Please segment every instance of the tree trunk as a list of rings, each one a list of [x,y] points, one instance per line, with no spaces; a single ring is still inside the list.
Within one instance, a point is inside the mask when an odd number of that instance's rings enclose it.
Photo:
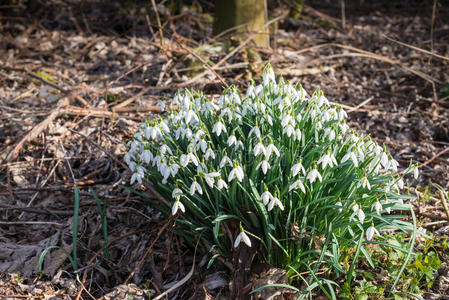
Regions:
[[[232,36],[238,38],[236,39],[245,40],[251,34],[253,34],[253,40],[256,46],[263,47],[269,47],[269,32],[268,27],[264,27],[267,21],[267,11],[266,0],[215,0],[214,35],[221,33],[229,29]]]

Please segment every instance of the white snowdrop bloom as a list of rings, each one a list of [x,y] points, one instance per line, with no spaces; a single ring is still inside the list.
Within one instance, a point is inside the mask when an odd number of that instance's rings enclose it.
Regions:
[[[339,201],[335,204],[341,208],[338,209],[340,213],[342,212],[343,208],[343,203],[342,205],[341,201]]]
[[[162,129],[166,134],[170,132],[170,129],[166,123],[167,122],[166,120],[162,120],[159,124],[160,128],[162,128]]]
[[[199,119],[197,115],[194,111],[190,109],[191,110],[188,110],[184,117],[186,125],[187,124],[188,124],[193,120],[197,121],[198,123],[199,121]]]
[[[390,159],[392,160],[389,160],[388,167],[388,169],[390,169],[395,172],[399,171],[398,170],[399,163],[394,159]]]
[[[282,98],[279,94],[279,96],[275,98],[276,99],[272,101],[271,105],[276,106],[274,105],[278,105],[282,100]]]
[[[259,142],[254,148],[254,155],[256,158],[259,154],[263,154],[266,155],[266,150],[264,146],[260,140]]]
[[[216,122],[213,128],[212,132],[216,133],[217,136],[221,136],[219,135],[223,132],[227,132],[225,125],[224,125],[220,120]]]
[[[246,98],[255,98],[256,94],[255,92],[255,88],[252,84],[248,86],[246,93]]]
[[[264,86],[268,86],[271,83],[275,83],[275,75],[271,67],[268,67],[263,74],[263,82]]]
[[[262,98],[264,94],[264,90],[262,85],[257,85],[255,88],[255,93],[257,97]]]
[[[293,177],[295,177],[301,170],[302,172],[305,177],[306,173],[305,168],[303,166],[301,161],[292,166],[291,170],[292,174]]]
[[[354,152],[352,151],[344,155],[341,161],[342,164],[350,159],[351,159],[355,167],[358,167],[358,161],[356,156]]]
[[[378,216],[382,215],[381,214],[382,208],[382,204],[378,201],[376,201],[373,205],[373,206],[375,209]]]
[[[366,238],[367,240],[371,240],[374,236],[375,235],[380,237],[381,236],[378,230],[377,230],[373,225],[369,227],[366,232]]]
[[[191,129],[187,127],[184,132],[184,134],[183,138],[185,137],[186,139],[191,140],[191,139],[193,135],[193,133]]]
[[[215,177],[221,176],[219,172],[211,172],[206,174],[205,174],[204,178],[206,182],[210,187],[212,189],[215,182]]]
[[[413,169],[413,175],[416,181],[419,177],[419,170],[417,165],[415,165]]]
[[[251,136],[253,133],[259,140],[261,136],[261,133],[259,128],[256,124],[250,131],[248,135],[248,137],[252,137]]]
[[[329,106],[329,102],[327,98],[323,95],[321,95],[318,100],[317,104],[318,108],[322,107],[323,105],[328,106]]]
[[[290,185],[289,190],[289,192],[295,189],[300,188],[301,190],[304,194],[306,193],[305,188],[301,180],[298,178],[294,183]]]
[[[340,108],[338,112],[338,117],[339,121],[343,121],[344,119],[348,117],[348,116],[345,110],[341,108]]]
[[[226,107],[222,109],[221,114],[220,116],[222,117],[226,117],[226,115],[229,120],[231,122],[233,118],[233,114],[231,110],[229,109],[231,108]]]
[[[178,188],[175,188],[172,192],[172,198],[179,199],[183,194],[182,190]]]
[[[197,141],[196,148],[197,152],[200,148],[202,152],[205,153],[207,149],[207,142],[205,140],[201,139]]]
[[[127,152],[124,156],[124,161],[127,163],[128,167],[131,163],[131,160],[134,159],[133,154],[130,153],[132,152]],[[143,161],[142,157],[141,155],[141,158]]]
[[[135,183],[136,181],[140,184],[142,184],[142,179],[144,178],[145,168],[141,167],[143,166],[138,166],[136,167],[135,167],[133,175],[131,177],[130,183],[131,185]]]
[[[337,165],[336,159],[335,158],[333,154],[328,151],[326,154],[321,157],[320,158],[317,163],[318,165],[321,163],[323,171],[327,166],[328,164],[331,168]]]
[[[228,156],[226,155],[224,155],[220,162],[220,168],[222,168],[227,164],[231,166],[233,166],[232,163],[232,162]]]
[[[302,134],[299,128],[295,129],[294,139],[298,141],[300,141],[302,136]]]
[[[354,204],[352,208],[353,209],[353,213],[350,217],[349,219],[351,222],[355,215],[357,215],[357,216],[362,224],[363,224],[365,218],[365,214],[361,208],[360,208],[358,204]]]
[[[169,166],[170,172],[170,173],[174,178],[179,170],[180,166],[178,164],[174,163]]]
[[[189,157],[189,155],[182,154],[180,157],[180,163],[182,167],[186,167],[188,164],[190,160]]]
[[[175,132],[175,140],[179,140],[180,137],[185,135],[184,131],[186,130],[182,127],[178,127]]]
[[[357,189],[358,188],[361,186],[361,187],[366,188],[369,190],[371,190],[371,186],[366,176],[365,176],[361,178],[357,185]]]
[[[228,179],[228,182],[230,182],[235,178],[237,178],[239,182],[242,182],[244,175],[243,170],[241,166],[237,165],[230,171]]]
[[[335,139],[336,135],[335,131],[331,128],[325,128],[324,132],[324,136],[322,137],[327,138],[331,141]]]
[[[378,154],[378,156],[380,160],[381,165],[382,165],[386,170],[389,163],[389,160],[387,154],[384,152],[382,152]]]
[[[294,120],[294,119],[291,115],[287,114],[285,114],[281,122],[281,126],[284,128],[289,124],[295,125]]]
[[[285,128],[284,126],[283,133],[284,134],[285,134],[289,137],[293,134],[295,133],[295,129],[294,128],[291,124],[288,124]]]
[[[165,144],[163,144],[160,148],[160,152],[163,157],[165,154],[166,153],[170,153],[168,154],[173,155],[172,150]]]
[[[199,140],[203,138],[205,134],[204,130],[200,129],[198,129],[195,133],[194,137],[195,137],[196,140]]]
[[[237,248],[240,244],[242,240],[248,247],[251,247],[251,243],[250,239],[247,234],[243,231],[241,231],[237,237],[234,243],[234,248]]]
[[[137,140],[133,140],[130,144],[130,152],[133,153],[138,152],[139,149],[140,151],[141,146],[141,142],[140,142]]]
[[[152,165],[153,167],[156,166],[159,168],[160,165],[162,160],[162,158],[159,154],[157,155],[153,158]]]
[[[265,190],[265,192],[261,194],[261,199],[264,205],[267,205],[269,202],[273,197],[271,193],[267,190]]]
[[[268,211],[271,211],[276,205],[280,207],[279,208],[283,211],[284,209],[284,207],[282,203],[277,197],[277,195],[276,195],[272,197],[270,203],[268,205]]]
[[[400,189],[402,190],[404,187],[404,182],[402,178],[398,180],[397,185],[399,188]]]
[[[237,140],[234,134],[233,134],[230,136],[229,137],[227,141],[228,146],[231,146],[237,142]]]
[[[244,146],[243,142],[239,140],[240,141],[236,141],[234,148],[235,152],[236,150],[237,152],[240,147],[243,151],[244,150]]]
[[[275,145],[271,142],[265,149],[265,154],[266,160],[268,160],[273,152],[279,157],[280,155],[279,151]]]
[[[208,173],[208,168],[204,161],[204,160],[198,164],[197,168],[197,172],[200,173]]]
[[[341,132],[342,136],[341,137],[346,134],[347,131],[349,130],[349,126],[345,123],[340,123],[339,125]]]
[[[179,208],[183,213],[185,212],[185,208],[183,204],[177,199],[174,203],[172,207],[172,215],[176,215],[176,214]]]
[[[210,158],[215,159],[215,154],[213,150],[209,147],[205,153],[205,160],[208,160]]]
[[[270,169],[271,166],[270,165],[268,161],[264,160],[262,161],[257,165],[256,170],[258,170],[261,166],[264,175],[266,174],[268,169]]]
[[[306,178],[308,179],[311,184],[318,178],[321,183],[322,181],[322,177],[321,175],[316,168],[313,168],[308,174]]]
[[[224,188],[227,189],[228,187],[227,183],[220,177],[219,178],[217,182],[217,186],[216,184],[218,190],[220,190]]]
[[[196,193],[194,192],[198,192],[199,195],[203,194],[203,191],[201,187],[196,180],[196,177],[194,177],[194,180],[191,185],[190,190],[190,195],[192,195],[192,196]]]

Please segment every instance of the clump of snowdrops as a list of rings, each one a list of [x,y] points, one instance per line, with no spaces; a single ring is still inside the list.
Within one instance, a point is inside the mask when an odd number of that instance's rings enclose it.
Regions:
[[[380,146],[369,137],[358,134],[346,124],[347,113],[340,106],[332,106],[320,90],[310,95],[301,87],[282,81],[277,84],[272,67],[266,65],[261,84],[251,83],[244,95],[235,87],[227,88],[215,102],[205,97],[202,93],[188,90],[177,94],[161,119],[144,121],[129,144],[129,151],[125,156],[125,161],[133,172],[131,184],[146,181],[169,200],[169,205],[155,201],[155,206],[166,214],[176,216],[176,232],[193,244],[199,235],[210,252],[210,265],[218,255],[229,260],[233,250],[239,247],[257,247],[259,258],[287,270],[290,275],[322,287],[323,282],[331,289],[335,282],[325,279],[319,279],[317,275],[303,277],[300,272],[327,270],[335,275],[348,274],[350,280],[354,265],[349,270],[342,262],[342,250],[356,248],[354,263],[361,254],[372,264],[365,247],[368,243],[382,243],[382,230],[393,228],[409,232],[415,227],[399,219],[405,217],[394,213],[410,209],[403,201],[408,196],[400,196],[404,174],[411,173],[418,175],[416,166],[412,165],[398,174],[398,163],[384,147]]]

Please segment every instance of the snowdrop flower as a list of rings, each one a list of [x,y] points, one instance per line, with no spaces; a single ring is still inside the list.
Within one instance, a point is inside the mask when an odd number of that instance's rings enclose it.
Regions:
[[[382,215],[381,214],[382,208],[382,204],[378,201],[376,201],[373,205],[373,206],[375,209],[378,216]]]
[[[251,247],[251,243],[250,239],[246,233],[244,231],[242,227],[241,230],[239,234],[236,238],[234,244],[234,248],[237,248],[240,244],[242,240],[248,247]]]
[[[200,185],[197,183],[196,178],[195,176],[194,179],[194,180],[191,185],[190,190],[190,195],[194,195],[197,190],[198,194],[202,195],[203,193],[203,191]]]
[[[419,177],[419,170],[417,165],[415,165],[413,169],[413,175],[415,180],[417,180]]]
[[[300,158],[300,161],[294,165],[293,165],[291,169],[292,175],[293,177],[297,175],[301,170],[302,172],[305,177],[306,173],[305,169],[302,164],[302,160]]]
[[[252,134],[256,134],[255,135],[259,140],[261,136],[261,133],[256,120],[256,125],[251,129],[248,135],[248,137],[251,137]]]
[[[225,154],[221,160],[220,163],[220,168],[222,168],[227,164],[231,166],[233,166],[232,162],[228,156],[226,154],[225,152]]]
[[[242,141],[236,141],[234,148],[235,152],[236,150],[237,152],[240,147],[243,151],[244,150],[244,146]]]
[[[262,200],[264,205],[267,205],[269,202],[273,197],[271,193],[266,189],[262,194],[261,196],[261,200]]]
[[[302,136],[301,130],[298,128],[296,130],[295,128],[295,133],[294,138],[295,140],[300,141]]]
[[[366,238],[367,240],[371,240],[374,236],[375,235],[380,237],[381,236],[379,232],[374,226],[375,225],[372,225],[367,229],[366,234]]]
[[[149,164],[153,158],[153,155],[151,151],[147,149],[146,149],[141,153],[140,158],[141,160],[146,163]],[[126,162],[126,158],[125,156],[125,160]]]
[[[202,149],[200,150],[204,153],[205,153],[207,148],[207,142],[205,140],[201,139],[202,140],[198,140],[196,146],[196,150]]]
[[[228,187],[227,183],[220,177],[222,176],[219,176],[217,183],[217,189],[220,190],[224,188],[227,189]]]
[[[213,172],[205,174],[204,178],[206,182],[210,187],[211,188],[213,188],[214,182],[215,184],[215,179],[213,178],[220,176],[220,173],[218,172]]]
[[[349,219],[351,222],[355,215],[357,215],[361,223],[363,224],[365,218],[365,214],[362,209],[357,205],[359,204],[355,204],[352,206],[353,212]]]
[[[369,190],[371,190],[371,186],[366,176],[366,175],[363,177],[362,177],[357,185],[357,187],[358,189],[361,185],[361,187],[366,188]]]
[[[329,151],[319,159],[317,163],[319,165],[321,162],[322,166],[323,171],[327,166],[328,164],[331,168],[337,165],[337,162],[333,154]]]
[[[297,188],[300,188],[301,190],[304,194],[306,193],[305,188],[301,180],[300,179],[299,177],[294,183],[290,185],[289,190],[289,192]]]
[[[183,154],[180,157],[180,163],[182,167],[186,167],[191,161],[195,166],[198,166],[199,163],[197,157],[191,152],[190,151],[187,155]]]
[[[256,158],[259,154],[263,153],[266,157],[266,149],[262,143],[260,139],[259,142],[254,148],[254,155]]]
[[[254,85],[252,84],[248,86],[246,94],[246,98],[255,98],[256,95]]]
[[[295,133],[295,129],[294,128],[291,124],[288,124],[285,128],[284,126],[283,133],[284,134],[285,134],[289,137],[293,134]]]
[[[220,120],[216,122],[213,128],[212,132],[216,133],[217,136],[220,136],[222,132],[227,132],[225,125],[220,121]]]
[[[344,155],[341,161],[342,164],[350,159],[351,159],[355,167],[358,167],[358,161],[354,152],[352,151]]]
[[[166,153],[170,153],[168,154],[173,155],[172,150],[165,144],[163,144],[160,148],[160,152],[163,157],[165,154]]]
[[[334,140],[336,135],[334,130],[331,128],[325,128],[324,132],[324,136],[322,137],[327,138],[331,141]]]
[[[136,181],[140,184],[142,184],[142,179],[144,178],[145,170],[146,169],[141,166],[137,166],[134,168],[134,172],[132,176],[131,177],[130,183],[131,185],[135,183]]]
[[[275,83],[275,76],[273,71],[271,67],[272,66],[268,66],[263,74],[263,84],[264,86],[268,86],[271,83]]]
[[[213,150],[209,147],[206,152],[205,155],[205,160],[208,160],[210,158],[215,159],[215,154]]]
[[[265,156],[267,161],[271,155],[272,152],[274,152],[279,158],[280,154],[276,146],[271,142],[265,149]]]
[[[183,195],[183,191],[177,187],[172,191],[172,198],[177,199],[178,199]]]
[[[183,213],[185,212],[185,208],[183,204],[178,200],[180,199],[177,199],[174,203],[172,207],[172,215],[176,215],[176,214],[179,208]]]
[[[268,162],[269,161],[264,160],[262,161],[257,165],[256,170],[258,170],[261,166],[262,168],[262,170],[264,175],[266,174],[268,169],[270,169],[271,166],[270,165]]]
[[[235,178],[237,178],[239,182],[242,182],[244,175],[242,167],[237,164],[231,171],[229,174],[228,181],[229,182],[230,182]]]
[[[131,160],[135,158],[133,156],[131,152],[132,151],[128,152],[124,155],[124,159],[128,166],[130,165],[132,161]]]
[[[343,205],[342,205],[341,201],[339,201],[335,204],[341,208],[338,209],[340,213],[341,213],[343,209]]]
[[[230,136],[229,137],[227,141],[228,146],[231,146],[237,142],[237,140],[234,134],[234,133]]]
[[[279,207],[283,212],[284,208],[284,207],[282,203],[278,198],[276,193],[271,199],[270,203],[268,205],[268,211],[271,211],[274,207],[275,205],[279,206]]]
[[[321,175],[316,168],[316,165],[315,168],[311,170],[308,174],[306,178],[308,179],[311,184],[318,178],[321,183],[322,181],[322,177]]]
[[[197,121],[198,123],[199,121],[199,119],[197,115],[193,110],[189,110],[185,115],[185,123],[188,124],[193,120]]]

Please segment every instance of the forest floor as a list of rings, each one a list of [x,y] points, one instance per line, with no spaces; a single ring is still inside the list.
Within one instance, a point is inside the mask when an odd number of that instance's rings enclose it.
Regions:
[[[449,299],[449,267],[443,260],[448,258],[449,211],[444,209],[444,193],[439,193],[436,185],[447,191],[449,184],[449,8],[440,1],[385,1],[347,1],[344,19],[337,1],[307,1],[299,20],[285,15],[286,7],[278,7],[277,0],[270,4],[270,19],[279,18],[271,27],[271,49],[252,48],[251,43],[226,45],[227,39],[212,39],[212,5],[204,1],[172,11],[160,4],[156,8],[164,30],[159,31],[151,1],[133,3],[124,1],[51,1],[12,1],[13,5],[0,5],[0,299],[60,299],[74,297],[83,289],[81,298],[123,299],[131,294],[136,299],[158,295],[175,282],[187,276],[192,266],[193,254],[180,238],[159,229],[168,222],[160,213],[149,206],[144,198],[131,193],[122,187],[129,185],[130,172],[122,163],[128,141],[144,119],[158,117],[158,101],[169,101],[178,89],[192,88],[204,90],[209,96],[220,93],[224,81],[244,91],[250,79],[259,77],[262,67],[270,60],[277,75],[301,84],[308,92],[320,88],[329,100],[343,106],[349,114],[349,125],[387,147],[404,169],[412,160],[420,165],[420,180],[409,180],[410,192],[420,198],[414,208],[421,226],[433,234],[436,242],[430,246],[443,263],[418,284],[424,299]],[[170,299],[205,298],[226,299],[229,276],[219,267],[208,270],[200,266],[195,271],[188,284],[176,290]],[[80,188],[77,249],[72,241],[72,229],[74,221],[74,184]],[[76,252],[80,269],[76,275],[61,248],[70,253]],[[109,252],[103,252],[102,214],[106,216]],[[49,246],[59,246],[45,255],[41,278],[37,267],[42,251]],[[200,56],[212,64],[207,69],[195,56]],[[155,197],[145,190],[146,197]],[[99,213],[99,201],[104,212]]]

